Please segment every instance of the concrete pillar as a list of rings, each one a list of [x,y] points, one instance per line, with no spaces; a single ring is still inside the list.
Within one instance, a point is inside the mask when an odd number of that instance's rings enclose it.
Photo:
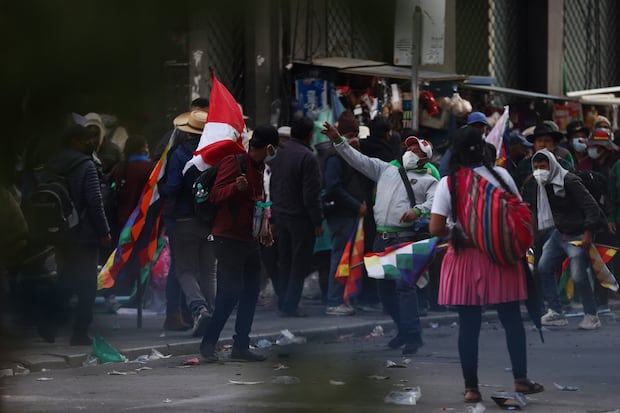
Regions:
[[[560,95],[564,94],[563,85],[563,48],[564,26],[564,0],[548,0],[548,23],[547,27],[548,33],[547,76],[547,93],[555,95]]]

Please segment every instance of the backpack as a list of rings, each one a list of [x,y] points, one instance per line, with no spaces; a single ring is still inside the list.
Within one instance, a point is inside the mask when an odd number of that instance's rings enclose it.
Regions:
[[[597,223],[597,227],[598,231],[603,231],[607,229],[607,216],[610,209],[609,205],[608,186],[608,180],[606,176],[599,172],[587,170],[574,171],[574,174],[580,178],[584,186],[592,196],[599,206],[599,219]]]
[[[458,203],[457,218],[470,241],[494,263],[505,266],[515,264],[523,258],[533,242],[533,230],[532,215],[527,203],[521,201],[517,195],[495,186],[482,176],[467,167],[457,172],[458,194],[457,205]]]
[[[69,190],[67,176],[80,165],[91,158],[85,157],[78,160],[63,174],[44,166],[37,185],[31,196],[25,204],[24,212],[29,226],[29,230],[33,238],[42,240],[49,243],[56,243],[64,239],[76,230],[80,221],[80,216],[74,204]]]
[[[205,222],[211,227],[214,221],[218,207],[211,202],[210,195],[217,176],[218,170],[221,164],[221,162],[199,174],[192,185],[192,193],[194,197],[194,208],[196,217]],[[239,176],[246,172],[246,161],[243,154],[235,154],[234,156]]]
[[[586,188],[597,202],[599,206],[603,211],[605,213],[609,212],[608,180],[606,176],[599,172],[587,170],[580,170],[573,173],[579,177]]]

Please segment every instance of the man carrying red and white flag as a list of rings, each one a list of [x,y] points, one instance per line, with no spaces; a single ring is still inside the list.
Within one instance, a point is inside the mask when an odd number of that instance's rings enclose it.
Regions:
[[[210,98],[210,107],[205,126],[196,151],[193,157],[185,166],[183,174],[192,166],[196,166],[197,170],[204,171],[209,167],[218,163],[228,155],[246,152],[243,144],[247,137],[242,111],[234,98],[222,83],[218,81],[212,70],[212,88]]]

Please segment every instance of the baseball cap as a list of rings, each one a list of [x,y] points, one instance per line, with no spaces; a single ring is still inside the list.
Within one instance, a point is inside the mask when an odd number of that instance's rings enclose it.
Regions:
[[[405,146],[408,147],[416,143],[418,144],[420,148],[426,155],[429,159],[432,157],[432,145],[427,141],[423,139],[415,137],[416,136],[410,136],[406,138],[405,142]]]
[[[487,118],[483,113],[479,112],[473,112],[471,113],[470,113],[467,119],[467,125],[471,125],[477,123],[482,123],[487,126],[489,126],[487,119]]]

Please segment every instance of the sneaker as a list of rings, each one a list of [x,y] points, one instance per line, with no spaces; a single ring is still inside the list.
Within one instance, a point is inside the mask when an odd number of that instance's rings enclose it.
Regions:
[[[325,314],[329,315],[340,316],[344,316],[353,315],[355,314],[355,310],[350,306],[345,303],[344,303],[337,306],[328,306],[325,311]]]
[[[202,357],[202,360],[206,363],[215,363],[219,361],[219,357],[214,345],[210,344],[202,344],[200,347],[200,353]]]
[[[579,329],[586,330],[592,330],[600,328],[602,325],[597,315],[594,315],[586,314],[581,322],[578,327]]]
[[[266,356],[250,351],[249,349],[239,350],[233,348],[230,358],[232,360],[236,360],[252,362],[258,362],[266,360]]]
[[[405,343],[402,351],[402,355],[409,355],[416,354],[419,348],[423,346],[423,342],[420,336],[418,335],[412,341]]]
[[[397,349],[401,347],[405,344],[404,340],[398,335],[397,335],[391,339],[387,344],[389,348],[393,349]]]
[[[549,309],[546,314],[541,317],[541,324],[544,326],[565,326],[569,324],[565,316],[551,309]]]
[[[208,324],[211,318],[206,308],[201,306],[196,315],[194,315],[194,319],[192,331],[192,337],[200,337],[204,336]]]

